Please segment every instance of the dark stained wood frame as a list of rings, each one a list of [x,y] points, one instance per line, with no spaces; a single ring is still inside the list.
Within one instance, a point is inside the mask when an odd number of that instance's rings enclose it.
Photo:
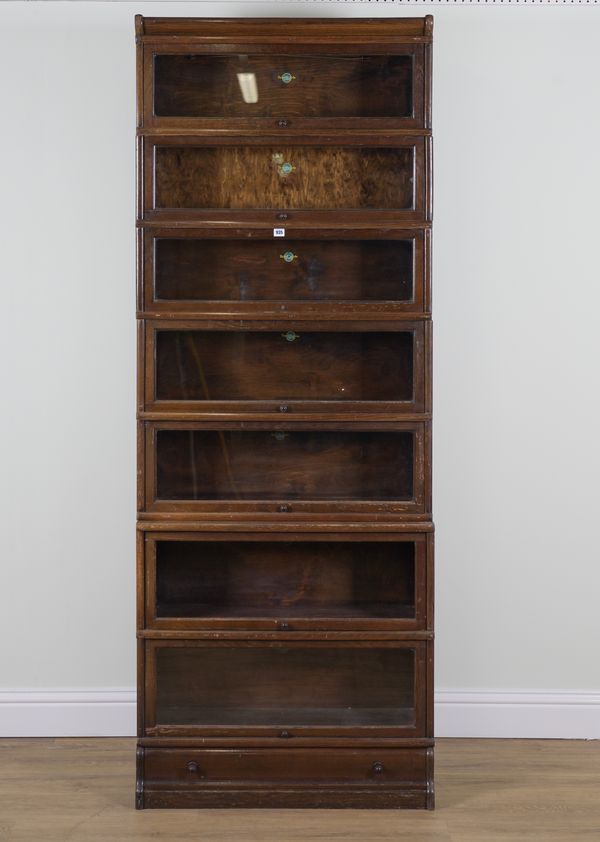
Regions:
[[[362,542],[415,543],[415,618],[325,618],[311,618],[308,611],[306,617],[296,617],[286,624],[292,632],[303,631],[408,631],[431,630],[428,625],[427,580],[431,573],[428,562],[429,546],[427,533],[409,533],[383,534],[379,533],[357,535],[352,540],[355,545]],[[165,618],[156,616],[156,541],[184,541],[202,544],[208,541],[231,542],[234,538],[230,532],[215,533],[195,532],[173,532],[169,533],[145,533],[142,551],[144,558],[142,566],[145,573],[145,594],[140,628],[180,631],[209,630],[252,630],[277,631],[283,619],[263,618],[237,618],[212,616],[208,618]],[[349,540],[349,535],[342,533],[327,535],[275,533],[263,533],[249,532],[234,535],[236,542],[279,542],[292,540],[303,543],[319,541],[341,542]]]
[[[139,371],[139,381],[144,387],[144,394],[140,395],[140,415],[145,418],[185,417],[196,420],[220,419],[227,420],[259,419],[279,422],[281,418],[281,405],[286,406],[287,416],[297,420],[311,420],[317,414],[322,420],[334,420],[349,417],[365,420],[388,416],[389,420],[402,420],[402,416],[423,413],[429,410],[425,374],[429,369],[428,353],[430,344],[427,336],[430,322],[347,322],[321,321],[313,322],[295,321],[292,325],[276,321],[235,321],[213,320],[209,321],[175,320],[169,322],[145,320],[140,336],[144,344],[144,375]],[[292,400],[250,401],[221,400],[191,401],[171,401],[157,400],[155,392],[156,364],[156,330],[239,331],[286,331],[293,327],[300,334],[310,332],[370,332],[376,331],[387,332],[408,331],[413,333],[413,400],[393,401],[324,401]]]
[[[430,292],[432,180],[431,175],[431,69],[432,17],[379,19],[231,19],[147,18],[136,16],[137,69],[138,201],[138,517],[137,546],[138,722],[136,807],[287,807],[434,808],[433,773],[433,527],[431,516],[431,296]],[[291,738],[277,728],[170,727],[152,722],[155,688],[154,654],[158,646],[408,646],[418,651],[416,728],[296,728]],[[412,407],[382,406],[297,405],[285,420],[269,406],[202,406],[152,401],[152,332],[158,327],[261,329],[270,324],[293,326],[299,323],[314,325],[314,330],[397,329],[410,325],[422,334],[423,352],[416,367],[422,400]],[[417,618],[413,621],[378,618],[295,622],[285,631],[259,618],[161,619],[153,615],[154,549],[156,541],[181,539],[199,541],[413,541],[417,543]],[[415,500],[406,502],[348,501],[267,501],[162,502],[154,500],[154,435],[158,429],[415,430]],[[156,209],[153,202],[153,149],[158,145],[265,145],[280,144],[416,147],[415,209],[411,210],[232,210]],[[249,54],[413,54],[415,81],[412,119],[305,118],[257,120],[154,117],[151,63],[155,54],[200,53],[219,55],[238,52]],[[156,237],[203,237],[217,239],[271,238],[275,227],[285,227],[287,239],[415,239],[414,301],[153,301],[153,242]],[[256,757],[257,773],[242,780],[232,766],[241,755],[249,768]],[[324,756],[335,774],[319,769]],[[283,762],[287,773],[277,780]]]
[[[141,220],[174,226],[179,222],[227,223],[240,226],[271,222],[273,228],[291,220],[302,225],[324,226],[330,223],[333,210],[338,224],[353,225],[360,219],[369,220],[371,225],[399,225],[422,220],[431,221],[431,193],[428,187],[427,175],[431,167],[431,138],[423,135],[395,135],[388,133],[379,133],[374,137],[351,135],[314,135],[239,137],[212,132],[209,137],[199,135],[148,135],[138,136],[139,216]],[[409,148],[414,150],[413,189],[413,209],[326,209],[322,210],[274,208],[270,209],[230,209],[162,208],[155,204],[155,150],[159,147],[170,147],[277,146],[285,141],[296,146],[390,148],[394,149]]]
[[[391,424],[386,422],[354,423],[351,428],[346,427],[344,421],[328,422],[293,422],[277,423],[266,427],[274,431],[343,431],[349,429],[353,431],[410,432],[414,434],[413,459],[413,497],[409,500],[363,500],[295,500],[281,499],[265,501],[261,500],[216,500],[176,501],[159,499],[156,494],[156,432],[160,430],[204,430],[209,431],[232,430],[265,430],[265,424],[257,421],[224,421],[217,424],[213,421],[163,421],[145,421],[145,503],[144,510],[149,513],[179,514],[218,513],[253,515],[257,521],[264,518],[285,520],[290,514],[315,516],[334,514],[342,520],[357,513],[391,517],[401,514],[422,514],[430,510],[430,484],[426,467],[427,457],[430,447],[430,423],[419,420],[408,420]]]
[[[385,119],[294,119],[288,126],[303,133],[342,128],[358,132],[392,129],[399,133],[416,129],[427,134],[431,128],[430,112],[432,17],[421,18],[371,19],[357,21],[334,19],[287,19],[284,24],[277,18],[246,19],[242,21],[229,18],[218,19],[138,18],[136,25],[136,41],[138,45],[138,127],[147,134],[172,131],[197,133],[214,130],[216,122],[222,131],[224,121],[195,118],[158,118],[153,113],[154,90],[153,61],[156,54],[272,54],[280,50],[289,54],[326,55],[396,54],[413,55],[413,118]],[[268,120],[226,120],[226,130],[236,134],[265,133],[273,126],[282,132],[278,119]]]
[[[224,130],[241,135],[258,134],[265,135],[277,128],[279,134],[287,128],[309,133],[342,128],[357,132],[389,130],[408,132],[415,129],[426,130],[425,118],[424,83],[426,46],[422,43],[413,42],[400,45],[374,41],[368,44],[353,43],[317,45],[313,40],[289,42],[279,51],[284,54],[308,56],[329,55],[355,56],[384,54],[389,55],[410,55],[413,61],[413,113],[412,117],[392,118],[317,118],[295,117],[289,120],[284,112],[276,117],[261,119],[253,118],[223,119],[191,117],[159,117],[154,114],[154,60],[157,55],[183,55],[188,54],[203,55],[269,54],[273,52],[272,46],[266,43],[253,43],[250,50],[248,43],[222,42],[211,44],[187,39],[176,43],[154,45],[144,42],[143,76],[144,92],[144,102],[143,127],[146,134],[177,132],[190,132]],[[286,126],[280,126],[281,118],[285,119]]]
[[[154,295],[154,241],[160,238],[189,238],[238,240],[242,242],[248,239],[272,240],[272,225],[258,227],[241,229],[194,227],[165,228],[142,224],[138,230],[138,317],[143,318],[165,319],[178,318],[237,317],[247,319],[261,319],[271,317],[282,319],[369,319],[428,319],[430,314],[430,229],[426,227],[404,229],[395,227],[360,229],[360,238],[368,240],[397,240],[412,239],[414,243],[414,297],[412,301],[239,301],[179,301],[155,300]],[[356,229],[299,228],[295,223],[286,223],[287,239],[330,240],[357,239]]]
[[[426,731],[427,641],[412,639],[380,639],[375,636],[351,640],[335,638],[331,634],[325,639],[308,639],[297,634],[286,634],[278,639],[232,638],[213,639],[201,637],[185,638],[164,637],[146,640],[145,736],[160,736],[265,737],[284,739],[300,737],[352,736],[407,737],[427,737]],[[177,725],[156,722],[156,650],[163,647],[178,648],[211,647],[241,648],[255,647],[292,649],[297,648],[371,648],[375,645],[379,648],[410,649],[415,651],[414,685],[415,689],[415,723],[411,726],[354,725],[350,726],[311,726],[303,725],[285,728],[286,736],[282,736],[282,726],[259,726]]]

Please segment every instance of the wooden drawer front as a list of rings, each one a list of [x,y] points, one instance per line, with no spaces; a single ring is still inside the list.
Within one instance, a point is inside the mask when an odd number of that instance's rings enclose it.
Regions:
[[[331,786],[346,784],[371,787],[417,785],[425,780],[427,769],[427,748],[367,749],[301,749],[287,747],[283,749],[207,750],[190,749],[146,748],[144,762],[147,784],[151,787],[209,787],[213,783],[228,783],[255,786],[268,785],[272,787],[304,786],[311,783]]]
[[[356,232],[287,230],[285,239],[273,238],[272,232],[257,229],[244,233],[238,229],[228,233],[227,239],[212,229],[168,229],[140,229],[143,257],[143,293],[140,297],[139,308],[148,312],[165,313],[189,312],[262,314],[315,313],[331,318],[333,313],[355,318],[360,314],[424,312],[429,300],[425,257],[428,246],[428,231],[391,231],[366,233]]]
[[[423,511],[426,500],[424,463],[428,425],[416,422],[396,423],[392,428],[362,429],[357,425],[347,428],[322,424],[316,430],[288,423],[272,430],[254,422],[217,427],[207,422],[165,422],[146,422],[147,448],[146,498],[148,511],[254,511],[288,515],[294,512],[375,511],[394,512]]]
[[[423,411],[425,402],[424,323],[363,325],[351,332],[341,323],[252,323],[239,329],[213,322],[206,327],[201,323],[153,323],[146,326],[146,410],[183,410],[211,413],[215,411],[272,413],[280,419],[282,403],[288,406],[288,413],[384,411],[402,413]]]
[[[225,642],[172,640],[147,641],[147,666],[150,691],[146,697],[146,735],[199,735],[256,734],[284,738],[309,734],[386,734],[400,736],[426,736],[424,702],[426,644],[422,641],[287,641],[229,640]]]
[[[381,629],[425,629],[427,614],[427,569],[428,537],[424,534],[408,534],[396,536],[367,535],[353,541],[302,536],[247,534],[240,540],[233,540],[231,534],[173,533],[145,535],[146,605],[146,627],[161,629],[209,629],[248,628],[269,630],[336,629],[358,630]]]
[[[142,138],[145,149],[145,209],[162,218],[211,219],[217,214],[222,219],[249,218],[254,223],[260,220],[260,210],[270,220],[276,221],[282,211],[302,216],[335,212],[336,222],[344,212],[378,212],[393,216],[398,224],[403,214],[408,219],[424,216],[426,208],[425,175],[425,158],[428,147],[427,139],[402,136],[384,143],[365,145],[352,139],[321,138],[310,144],[265,137],[260,145],[249,140],[243,146],[238,139],[226,138],[205,143],[189,137]]]
[[[313,127],[355,127],[359,120],[361,127],[422,127],[424,120],[422,92],[423,80],[423,45],[398,46],[390,54],[363,47],[361,53],[348,44],[343,52],[338,46],[329,54],[317,52],[308,45],[273,46],[273,55],[257,51],[256,47],[244,44],[219,53],[167,48],[147,49],[145,73],[152,81],[152,92],[146,107],[145,124],[153,127],[212,128],[224,125],[231,129],[300,130]]]

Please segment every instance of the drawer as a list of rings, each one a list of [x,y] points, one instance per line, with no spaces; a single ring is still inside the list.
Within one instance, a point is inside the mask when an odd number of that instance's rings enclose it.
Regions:
[[[257,139],[216,138],[202,142],[192,137],[142,137],[145,216],[149,218],[197,220],[201,221],[245,219],[253,224],[259,221],[270,221],[275,225],[293,219],[311,218],[313,222],[335,218],[336,222],[355,220],[357,211],[395,221],[425,219],[428,203],[425,176],[429,145],[427,138],[403,136],[371,143],[351,137],[340,139],[329,137],[314,138],[314,144],[268,137]]]
[[[253,785],[285,786],[304,785],[312,782],[326,785],[349,784],[375,787],[415,783],[423,780],[426,774],[427,748],[367,749],[307,749],[287,747],[283,749],[213,749],[209,750],[193,749],[146,748],[144,759],[145,773],[154,786],[177,786],[196,787],[209,786],[213,782],[231,782]]]
[[[226,127],[232,130],[292,131],[319,128],[353,128],[360,122],[361,128],[423,128],[425,120],[423,94],[424,48],[422,44],[395,45],[385,55],[378,46],[360,48],[350,44],[326,49],[289,43],[273,46],[270,54],[251,44],[230,45],[227,50],[157,46],[145,48],[144,72],[151,85],[144,115],[144,126],[157,129],[173,127],[203,129]]]
[[[359,424],[346,425],[320,422],[316,430],[314,424],[285,422],[270,428],[253,421],[216,424],[211,422],[162,421],[145,423],[146,473],[144,481],[147,512],[242,512],[265,513],[283,519],[295,513],[336,512],[394,513],[424,512],[429,504],[429,489],[426,485],[425,461],[429,452],[429,423],[423,422],[371,423],[367,429]],[[287,414],[286,406],[282,406],[282,414]]]
[[[146,659],[145,735],[150,736],[263,736],[285,740],[303,736],[372,736],[425,737],[427,716],[425,702],[427,642],[423,641],[351,641],[295,640],[286,635],[285,640],[146,640]]]
[[[138,807],[346,807],[369,808],[401,807],[424,808],[433,806],[433,748],[416,746],[407,748],[361,749],[344,748],[338,749],[196,749],[138,748]]]
[[[222,322],[154,322],[145,324],[145,409],[151,411],[188,411],[213,417],[216,411],[230,415],[259,413],[281,418],[281,405],[286,405],[288,414],[333,413],[417,413],[425,409],[425,327],[423,322],[395,324],[385,323],[305,323],[250,322],[223,326]]]
[[[238,228],[227,232],[202,229],[139,229],[142,277],[138,308],[150,314],[186,313],[263,315],[313,314],[357,319],[361,315],[423,313],[429,308],[429,280],[426,257],[429,247],[429,232],[416,230],[354,231],[287,229],[285,239],[274,238],[271,231],[255,228],[245,232]]]
[[[145,601],[145,627],[157,629],[254,629],[295,631],[305,629],[325,630],[422,629],[427,628],[427,584],[432,587],[427,561],[431,556],[433,537],[426,534],[363,535],[353,540],[341,537],[295,535],[292,540],[284,534],[266,535],[247,533],[236,537],[226,533],[146,533],[144,541]]]

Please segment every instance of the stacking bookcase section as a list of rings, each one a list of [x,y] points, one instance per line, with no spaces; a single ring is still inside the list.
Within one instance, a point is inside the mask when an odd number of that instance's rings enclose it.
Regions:
[[[374,736],[374,731],[383,736],[424,736],[425,720],[424,681],[427,643],[423,641],[337,641],[293,640],[277,641],[245,640],[227,641],[162,639],[146,641],[146,658],[149,680],[145,714],[146,734],[160,736],[262,736],[281,739],[282,727],[288,734],[283,739],[306,736]]]
[[[400,44],[384,24],[376,34],[377,22],[370,22],[374,37],[366,44],[361,27],[346,21],[328,21],[328,36],[323,35],[324,21],[294,21],[286,24],[294,38],[271,48],[272,40],[284,37],[281,23],[272,21],[244,21],[234,33],[232,20],[228,25],[229,32],[217,42],[201,42],[207,31],[204,22],[190,23],[186,33],[179,30],[179,21],[174,27],[176,40],[166,42],[164,28],[159,23],[161,43],[153,39],[148,19],[143,27],[147,46],[139,66],[144,88],[143,121],[146,128],[159,131],[174,128],[195,131],[226,127],[242,136],[252,131],[263,135],[276,129],[295,129],[301,133],[317,129],[424,129],[429,119],[426,100],[427,48],[421,20],[415,23],[411,43]],[[364,42],[357,44],[353,34]]]
[[[283,241],[265,228],[222,230],[211,228],[146,228],[139,229],[141,283],[137,308],[152,317],[221,316],[297,318],[308,317],[330,319],[334,311],[337,318],[418,318],[429,311],[429,229],[393,229],[329,230],[321,228],[301,229],[297,227]]]
[[[432,536],[422,533],[331,535],[271,533],[249,533],[241,534],[194,532],[146,532],[144,538],[145,628],[178,630],[245,629],[294,632],[304,630],[368,631],[372,630],[423,631],[428,628],[427,584],[431,577]]]
[[[431,519],[431,321],[430,290],[431,152],[430,106],[432,19],[324,20],[138,18],[138,286],[138,718],[137,807],[433,807],[433,525]]]
[[[370,514],[425,513],[429,511],[430,491],[425,461],[429,443],[429,424],[421,422],[361,425],[321,424],[284,423],[272,429],[258,422],[233,422],[217,426],[209,422],[158,421],[145,423],[145,510],[150,513],[253,513],[257,516],[268,512],[272,518],[294,513],[349,514],[361,512]]]
[[[329,221],[333,210],[337,221],[353,224],[360,212],[375,224],[383,222],[410,222],[430,217],[430,205],[425,176],[430,164],[429,138],[421,136],[385,136],[370,140],[354,136],[322,136],[295,138],[270,137],[241,139],[211,134],[210,138],[165,135],[158,137],[142,137],[140,145],[140,171],[142,175],[142,212],[145,220],[171,223],[183,220],[213,222],[217,219],[245,223],[288,221],[304,222]]]
[[[354,413],[373,418],[373,413],[405,415],[424,412],[427,408],[425,380],[428,322],[297,322],[238,322],[234,325],[222,322],[170,321],[146,321],[145,332],[145,385],[144,406],[149,412],[188,411],[198,415],[221,413],[224,417],[261,414],[280,419],[281,415]]]

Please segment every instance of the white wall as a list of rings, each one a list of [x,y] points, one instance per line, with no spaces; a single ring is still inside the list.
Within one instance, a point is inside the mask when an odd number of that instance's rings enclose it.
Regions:
[[[26,3],[0,3],[2,298],[4,302],[2,449],[4,544],[0,573],[0,699],[18,720],[22,696],[7,691],[134,687],[134,14],[369,16],[435,13],[434,137],[435,141],[434,317],[435,321],[435,518],[437,525],[437,680],[442,702],[460,714],[445,730],[469,732],[466,689],[492,702],[490,691],[514,692],[566,691],[544,699],[598,703],[582,691],[600,691],[600,562],[597,537],[598,475],[600,261],[598,255],[600,16],[595,8],[560,6],[515,7],[310,3]]]

